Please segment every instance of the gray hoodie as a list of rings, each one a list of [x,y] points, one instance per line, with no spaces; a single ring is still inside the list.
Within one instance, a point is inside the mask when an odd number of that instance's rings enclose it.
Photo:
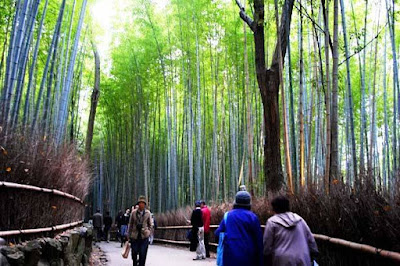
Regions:
[[[297,214],[291,212],[287,212],[274,215],[268,219],[264,233],[263,241],[264,243],[264,254],[267,258],[266,265],[285,265],[289,266],[294,265],[312,265],[310,253],[314,254],[318,253],[317,245],[311,232],[305,221]]]

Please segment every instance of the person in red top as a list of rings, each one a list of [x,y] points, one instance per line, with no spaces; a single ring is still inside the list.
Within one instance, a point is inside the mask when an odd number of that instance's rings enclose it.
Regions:
[[[206,257],[208,258],[210,257],[209,248],[209,240],[210,230],[211,214],[210,210],[207,206],[204,200],[201,201],[201,206],[202,216],[204,227],[204,240],[206,252]]]

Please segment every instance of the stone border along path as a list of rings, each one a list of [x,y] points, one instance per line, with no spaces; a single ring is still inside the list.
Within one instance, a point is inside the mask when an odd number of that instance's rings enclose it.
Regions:
[[[190,252],[188,248],[172,247],[158,244],[149,245],[146,262],[146,266],[201,266],[216,265],[216,258],[208,258],[205,260],[193,261],[193,259],[196,255],[195,252]],[[131,253],[128,259],[123,259],[121,255],[121,250],[120,243],[113,241],[109,243],[103,241],[96,244],[107,255],[108,265],[125,266],[132,265]]]

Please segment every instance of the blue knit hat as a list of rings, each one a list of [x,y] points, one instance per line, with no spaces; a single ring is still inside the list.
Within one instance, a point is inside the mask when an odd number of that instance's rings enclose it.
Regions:
[[[200,207],[201,205],[201,201],[197,200],[196,202],[195,200],[195,205],[196,207]]]
[[[251,195],[246,191],[240,191],[236,193],[235,199],[234,206],[239,207],[245,207],[250,208],[251,206]]]

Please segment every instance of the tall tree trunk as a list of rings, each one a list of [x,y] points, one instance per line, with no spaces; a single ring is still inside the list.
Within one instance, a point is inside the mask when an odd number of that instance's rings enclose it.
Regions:
[[[363,67],[361,72],[361,84],[362,82],[361,91],[361,118],[360,141],[360,180],[357,181],[361,183],[363,177],[364,179],[365,171],[365,161],[364,156],[365,158],[364,152],[365,148],[364,147],[365,141],[364,137],[364,133],[366,128],[366,114],[365,98],[366,98],[365,94],[365,90],[366,62],[366,49],[364,48],[362,58],[362,63]],[[364,25],[364,47],[366,46],[367,25],[368,5],[368,0],[366,0],[365,10]]]
[[[331,92],[329,62],[329,40],[330,36],[329,29],[329,5],[328,0],[320,0],[322,1],[324,16],[324,23],[325,45],[325,77],[326,87],[325,93],[326,115],[326,144],[325,163],[324,186],[325,192],[329,194],[330,186],[330,165],[331,159],[330,161],[331,153]]]
[[[280,190],[283,184],[283,178],[280,149],[280,128],[279,105],[278,99],[279,95],[280,75],[278,54],[281,49],[282,59],[285,56],[290,28],[291,17],[294,3],[294,0],[285,0],[281,17],[281,23],[279,32],[281,40],[281,45],[276,47],[270,68],[266,69],[265,58],[264,29],[264,0],[254,0],[254,22],[245,12],[245,10],[238,0],[236,2],[240,9],[240,16],[250,27],[254,33],[255,51],[256,71],[258,84],[263,104],[264,112],[265,143],[264,148],[264,164],[266,180],[266,188],[272,191],[276,191]]]
[[[397,142],[397,123],[398,115],[400,115],[400,112],[398,112],[397,108],[400,107],[400,101],[397,100],[395,96],[400,97],[399,89],[400,87],[398,77],[398,69],[397,58],[395,38],[395,33],[394,28],[395,24],[394,17],[394,6],[390,8],[389,1],[390,0],[386,0],[387,16],[389,26],[389,30],[391,42],[393,62],[393,120],[393,131],[392,135],[393,139],[393,145],[392,143],[393,152],[392,157],[393,155],[393,176],[397,176],[397,149],[398,151]]]
[[[341,12],[343,32],[344,43],[346,63],[347,83],[347,93],[349,116],[350,127],[351,149],[351,154],[353,170],[353,174],[355,181],[357,178],[357,161],[356,148],[354,128],[354,122],[353,105],[352,88],[351,83],[350,68],[349,53],[348,48],[347,29],[346,24],[345,9],[344,0],[340,0],[341,8]]]
[[[202,139],[201,130],[202,132],[201,123],[201,90],[200,69],[200,65],[199,44],[197,28],[197,23],[195,23],[196,31],[196,63],[197,97],[197,117],[196,126],[197,130],[196,143],[196,164],[195,187],[195,196],[198,200],[201,196],[201,175],[202,177],[201,166],[202,150],[201,143]]]
[[[283,115],[284,140],[285,154],[285,163],[287,175],[288,184],[289,192],[294,193],[293,181],[292,172],[292,168],[290,156],[289,145],[288,128],[287,121],[285,97],[285,91],[283,79],[283,60],[281,50],[279,50],[278,54],[280,83],[281,85],[281,96]],[[275,20],[277,29],[279,29],[278,3],[274,0],[275,10]],[[278,31],[278,47],[282,46],[281,45],[280,35]]]
[[[85,152],[88,157],[90,157],[92,141],[93,137],[94,124],[97,106],[99,98],[100,92],[100,60],[96,45],[95,45],[93,41],[92,42],[92,47],[94,55],[95,63],[95,69],[94,86],[92,91],[91,100],[90,114],[89,115],[88,125],[86,137]]]
[[[333,41],[333,47],[332,56],[333,60],[332,71],[332,103],[331,126],[331,149],[330,168],[329,166],[330,174],[330,180],[336,179],[340,179],[339,166],[339,151],[338,124],[338,55],[339,57],[338,50],[338,12],[338,0],[334,0],[334,18]]]
[[[289,114],[290,124],[291,147],[292,159],[291,163],[293,170],[293,182],[292,187],[296,187],[294,185],[297,181],[298,176],[297,173],[297,162],[298,164],[297,157],[296,139],[295,124],[294,106],[293,85],[292,71],[291,60],[291,48],[290,41],[288,40],[287,48],[288,52],[288,61],[289,83],[289,95],[290,99],[289,110],[290,116]]]
[[[304,80],[304,75],[303,52],[303,18],[301,0],[300,2],[300,19],[299,24],[300,22],[299,37],[299,54],[300,60],[299,70],[300,68],[299,75],[299,109],[300,131],[300,152],[299,150],[300,158],[300,183],[301,189],[304,189],[305,183],[305,147],[304,124],[304,116],[303,111],[304,113],[303,100],[304,88],[303,84]]]
[[[250,83],[249,76],[248,62],[247,45],[247,30],[246,32],[247,27],[244,21],[243,23],[244,39],[244,62],[245,82],[246,104],[246,115],[247,137],[247,148],[248,148],[247,152],[249,169],[248,173],[250,194],[254,196],[253,164],[252,157],[253,151],[253,132],[251,116],[250,114],[251,110],[251,98],[249,90]]]

